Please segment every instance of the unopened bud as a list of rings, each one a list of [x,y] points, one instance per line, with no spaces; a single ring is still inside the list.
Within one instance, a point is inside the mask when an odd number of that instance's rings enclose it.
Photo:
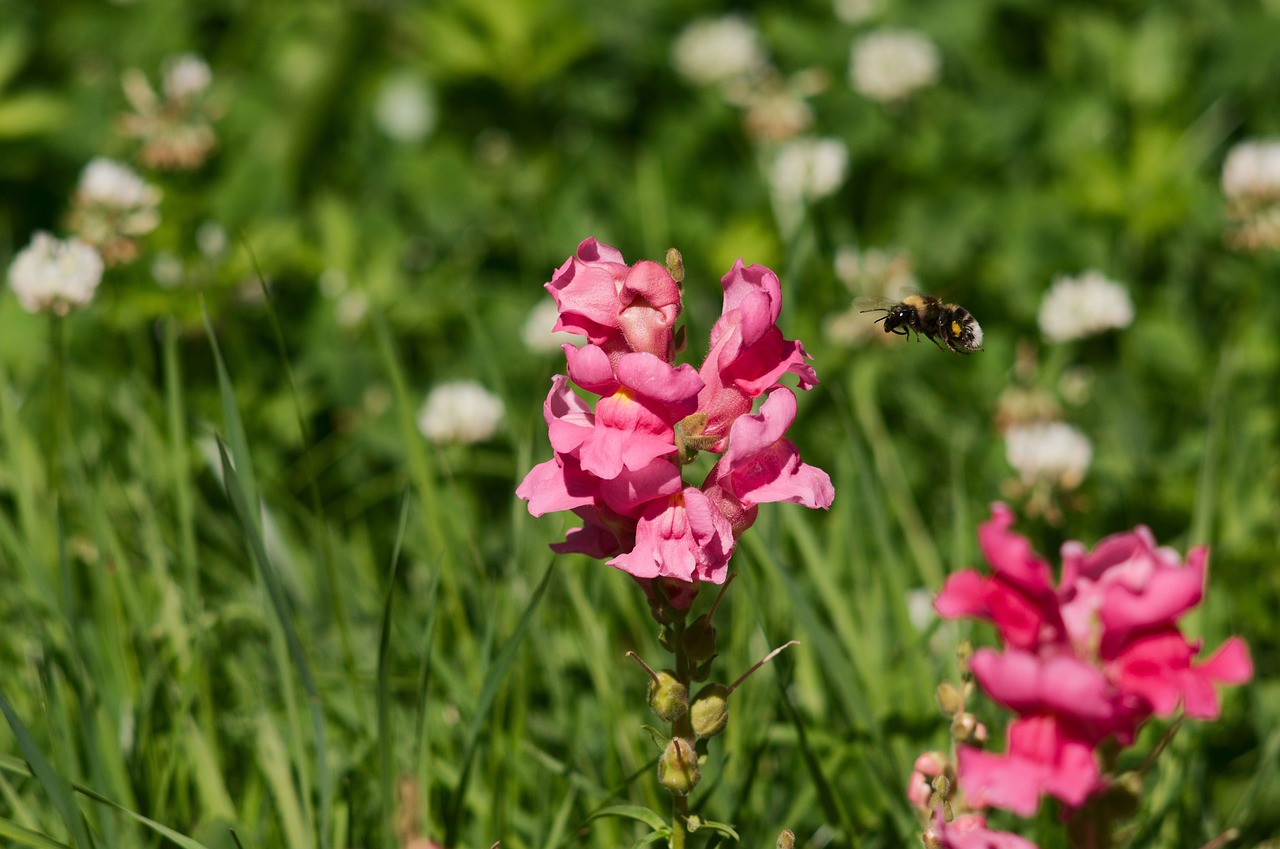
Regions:
[[[730,692],[726,686],[714,683],[705,686],[697,694],[690,705],[690,721],[693,729],[698,738],[709,738],[722,732],[727,724],[728,716],[727,698]]]
[[[672,278],[677,284],[683,281],[685,274],[681,252],[677,249],[672,247],[667,250],[665,260],[669,272]]]
[[[795,841],[795,837],[794,832],[788,829],[784,829],[779,835],[775,843],[775,849],[794,849]]]
[[[986,729],[977,719],[974,714],[967,712],[961,712],[953,717],[951,728],[951,734],[954,741],[963,744],[980,744],[986,741]]]
[[[940,709],[945,716],[953,717],[964,708],[964,701],[956,687],[950,682],[945,681],[937,687],[935,695]]]
[[[1138,811],[1142,795],[1142,778],[1138,773],[1130,771],[1117,776],[1102,792],[1098,798],[1097,803],[1104,814],[1113,819],[1126,819]]]
[[[970,661],[973,655],[974,651],[971,641],[965,640],[959,644],[957,651],[957,660],[960,671],[962,675],[968,675],[970,672]]]
[[[715,656],[716,650],[716,641],[717,631],[712,625],[708,614],[702,614],[695,619],[686,630],[684,638],[685,646],[688,656],[696,663],[702,663]]]
[[[693,790],[700,778],[700,773],[693,741],[675,736],[668,744],[658,762],[658,774],[660,783],[674,794],[685,796]]]
[[[648,688],[647,698],[649,703],[659,718],[666,722],[673,722],[685,715],[689,708],[688,691],[686,685],[678,680],[674,671],[668,668],[656,673],[656,679],[651,679]]]

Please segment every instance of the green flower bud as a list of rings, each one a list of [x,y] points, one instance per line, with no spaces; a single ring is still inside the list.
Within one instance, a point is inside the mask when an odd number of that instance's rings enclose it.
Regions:
[[[703,663],[716,655],[716,629],[712,626],[708,614],[702,614],[695,619],[686,630],[684,638],[686,651],[691,659],[696,663]]]
[[[675,794],[685,796],[692,791],[700,779],[697,754],[692,740],[674,737],[667,746],[658,762],[658,774],[660,783]]]
[[[674,671],[669,669],[665,669],[657,673],[657,680],[650,680],[647,696],[648,702],[660,719],[666,722],[674,722],[686,714],[689,707],[688,691],[686,686],[678,680]]]
[[[953,717],[963,709],[964,700],[954,685],[945,681],[938,686],[935,694],[937,702],[943,714],[949,717]]]
[[[729,689],[722,684],[714,683],[702,688],[694,698],[690,706],[690,717],[693,730],[698,738],[708,738],[716,735],[723,731],[727,723],[728,717],[727,699],[730,693]]]

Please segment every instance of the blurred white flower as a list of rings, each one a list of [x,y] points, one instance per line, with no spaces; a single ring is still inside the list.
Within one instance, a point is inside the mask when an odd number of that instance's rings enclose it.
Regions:
[[[1224,162],[1221,180],[1223,193],[1229,199],[1254,196],[1280,197],[1280,139],[1257,139],[1240,142],[1230,150]]]
[[[124,163],[102,157],[96,157],[88,163],[82,172],[78,187],[78,198],[84,202],[121,210],[152,206],[160,201],[160,191],[145,182],[140,176]]]
[[[1134,306],[1127,290],[1122,284],[1109,279],[1097,270],[1090,270],[1076,277],[1060,276],[1055,279],[1042,301],[1038,316],[1039,327],[1046,339],[1056,342],[1067,341],[1103,332],[1110,329],[1127,327],[1134,319]]]
[[[167,98],[176,101],[184,101],[198,97],[208,89],[212,81],[212,73],[208,64],[201,56],[191,53],[171,57],[166,61],[163,73],[163,89]]]
[[[863,314],[862,309],[878,307],[880,300],[901,301],[906,295],[921,289],[910,256],[904,252],[892,249],[870,248],[863,251],[848,245],[838,248],[834,260],[834,270],[837,277],[856,298],[849,310],[828,317],[823,323],[823,332],[828,341],[844,346],[855,346],[871,340],[887,343],[897,341],[898,337],[883,333],[881,326],[874,323],[874,317]]]
[[[699,19],[689,24],[676,38],[672,46],[671,61],[677,72],[691,82],[698,85],[714,85],[760,73],[770,65],[758,31],[750,22],[738,15],[727,15],[722,17]]]
[[[158,207],[161,196],[160,190],[147,183],[127,165],[114,160],[98,157],[90,161],[82,172],[69,217],[69,225],[78,237],[96,247],[107,264],[127,262],[137,257],[139,249],[136,239],[155,229],[161,223]]]
[[[933,42],[921,33],[909,30],[883,29],[863,36],[854,41],[851,51],[850,78],[854,88],[869,99],[884,102],[901,100],[920,88],[934,83],[939,77],[941,62],[939,51]]]
[[[1014,425],[1008,428],[1004,437],[1008,462],[1018,473],[1023,484],[1028,487],[1043,484],[1062,489],[1073,489],[1083,480],[1092,458],[1092,445],[1081,431],[1061,421],[1042,421]]]
[[[417,144],[429,137],[436,127],[438,114],[432,90],[422,78],[410,72],[397,72],[386,77],[380,85],[374,108],[374,117],[382,131],[393,140],[407,144]]]
[[[542,353],[560,352],[562,344],[568,343],[581,347],[587,341],[582,336],[562,331],[552,331],[559,318],[559,311],[555,301],[541,297],[526,319],[522,331],[522,338],[526,346],[531,350]]]
[[[104,268],[103,260],[93,247],[77,239],[59,240],[46,232],[36,232],[29,245],[16,254],[8,270],[9,283],[23,308],[33,313],[49,310],[59,315],[65,315],[73,308],[80,307],[91,300],[101,280]]]
[[[1235,247],[1246,250],[1254,250],[1265,247],[1280,248],[1280,139],[1259,139],[1242,142],[1231,149],[1224,162],[1221,181],[1223,192],[1228,202],[1227,214],[1231,227],[1227,235],[1228,242]]]
[[[834,193],[845,180],[848,166],[848,149],[844,142],[833,138],[813,138],[794,141],[781,148],[774,161],[770,174],[770,182],[776,197],[786,202],[820,199]]]
[[[151,274],[156,283],[163,288],[175,288],[182,284],[185,274],[185,270],[182,258],[172,251],[159,251],[152,259],[150,268]]]
[[[202,255],[209,260],[215,260],[221,258],[228,246],[228,237],[225,228],[216,221],[209,220],[200,224],[195,233],[196,244]]]
[[[128,68],[121,74],[121,84],[132,111],[119,116],[121,133],[142,143],[136,157],[148,168],[190,170],[202,165],[217,146],[217,138],[211,123],[220,110],[205,97],[212,83],[212,72],[207,62],[197,54],[187,53],[169,57],[163,64],[161,87],[163,96],[157,94],[145,74],[138,68]]]
[[[365,292],[356,290],[343,293],[338,297],[335,309],[335,317],[339,326],[349,329],[357,327],[362,323],[368,312],[369,306],[369,299]]]
[[[845,23],[857,24],[873,16],[877,10],[874,0],[834,0],[833,4],[836,17]]]
[[[486,440],[493,436],[504,415],[504,405],[500,399],[476,382],[464,380],[440,384],[430,391],[419,413],[418,424],[420,432],[429,440],[440,443],[470,444]]]

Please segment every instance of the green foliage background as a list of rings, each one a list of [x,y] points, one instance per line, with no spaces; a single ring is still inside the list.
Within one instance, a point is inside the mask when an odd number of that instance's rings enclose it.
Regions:
[[[1164,544],[1213,546],[1209,596],[1187,627],[1213,647],[1232,632],[1248,638],[1258,671],[1254,683],[1226,694],[1220,723],[1184,726],[1147,780],[1133,846],[1199,846],[1233,826],[1251,846],[1280,829],[1276,610],[1280,590],[1280,260],[1228,250],[1218,178],[1225,151],[1239,139],[1280,135],[1280,3],[1266,2],[883,2],[865,23],[842,24],[820,0],[745,4],[782,73],[825,68],[832,83],[812,99],[816,133],[845,140],[852,156],[845,188],[812,208],[797,234],[778,232],[760,159],[733,106],[678,79],[669,62],[671,38],[690,20],[731,7],[692,0],[441,0],[437,2],[0,0],[0,265],[41,229],[60,230],[79,171],[91,157],[133,155],[116,131],[122,70],[136,66],[155,80],[165,57],[194,50],[213,66],[219,151],[195,173],[147,176],[164,188],[163,221],[136,264],[109,270],[95,303],[65,321],[65,395],[47,323],[0,295],[0,685],[24,732],[0,737],[0,834],[15,845],[160,846],[138,813],[212,847],[305,847],[394,846],[395,777],[416,776],[424,834],[455,848],[631,844],[645,833],[636,821],[591,815],[620,803],[667,809],[655,783],[643,677],[622,655],[629,649],[662,663],[643,598],[624,575],[587,560],[549,556],[569,522],[529,518],[512,489],[548,453],[540,405],[560,357],[528,352],[518,334],[553,270],[590,234],[635,260],[684,253],[690,357],[700,358],[719,304],[718,278],[737,257],[775,267],[784,280],[783,332],[804,342],[824,383],[804,398],[793,436],[808,461],[831,471],[838,497],[829,514],[776,505],[743,540],[723,614],[719,667],[725,681],[787,638],[802,641],[734,694],[729,731],[714,742],[694,809],[737,826],[744,845],[766,846],[786,826],[807,846],[907,846],[917,838],[903,788],[915,755],[947,740],[931,696],[966,629],[916,630],[907,617],[908,593],[978,560],[974,529],[1012,475],[991,417],[1021,341],[1035,341],[1038,301],[1054,275],[1097,267],[1131,287],[1138,317],[1128,330],[1044,351],[1045,383],[1073,364],[1090,370],[1092,394],[1069,415],[1095,442],[1094,465],[1062,524],[1024,523],[1041,551],[1147,523]],[[836,247],[852,243],[908,250],[922,284],[968,306],[986,329],[986,351],[962,360],[923,344],[849,351],[823,340],[821,322],[851,300],[831,268]],[[940,45],[943,79],[896,108],[864,100],[846,82],[850,41],[883,25],[919,28]],[[500,437],[473,448],[429,446],[413,422],[426,389],[449,378],[476,378],[504,398],[508,417]],[[379,86],[392,74],[417,76],[433,90],[439,125],[421,145],[393,142],[372,120]],[[124,807],[80,799],[90,837],[54,775],[80,784]],[[206,221],[232,235],[227,254],[211,258],[195,247]],[[161,288],[150,271],[160,253],[181,260],[183,284]],[[1043,846],[1065,845],[1049,811],[1026,832]],[[362,321],[339,322],[340,303],[354,291],[369,304]],[[33,745],[52,765],[42,780],[26,773]],[[230,376],[220,383],[202,308]],[[262,297],[247,245],[257,254],[270,299]]]

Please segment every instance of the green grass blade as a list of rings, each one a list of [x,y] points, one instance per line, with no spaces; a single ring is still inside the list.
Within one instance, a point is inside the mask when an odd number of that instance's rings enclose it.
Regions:
[[[0,707],[16,739],[21,752],[33,774],[43,787],[79,849],[88,849],[95,846],[81,812],[76,805],[71,783],[63,776],[56,772],[5,696],[0,692]]]
[[[14,844],[5,841],[5,845],[20,845],[34,847],[38,849],[72,849],[69,845],[49,838],[38,832],[33,831],[4,818],[0,818],[0,839],[7,841],[14,841]]]
[[[533,619],[533,615],[547,588],[555,568],[554,558],[540,581],[513,632],[496,656],[488,671],[467,733],[461,772],[454,792],[451,810],[447,818],[444,845],[449,846],[454,845],[468,781],[481,731],[506,673],[514,661],[521,642]]]
[[[391,716],[391,700],[389,682],[388,656],[391,638],[393,605],[401,550],[408,519],[409,498],[407,491],[402,499],[397,533],[394,541],[380,630],[377,666],[376,703],[379,761],[379,778],[384,809],[383,845],[389,849],[395,845],[395,836],[388,826],[394,818],[393,766]]]
[[[231,455],[243,468],[238,469],[239,486],[243,488],[242,497],[245,503],[255,505],[259,503],[258,491],[250,457],[247,439],[235,396],[233,385],[226,367],[207,310],[203,314],[204,324],[214,358],[220,397]],[[260,525],[258,516],[254,513],[251,517],[254,528]]]
[[[239,478],[239,474],[227,452],[227,448],[219,439],[218,446],[227,492],[247,543],[266,588],[279,624],[284,635],[289,654],[306,694],[312,725],[316,775],[322,802],[322,815],[331,808],[328,775],[326,728],[319,690],[297,631],[293,623],[284,589],[267,554],[260,527],[254,520],[250,504],[246,499],[246,488]],[[329,822],[323,819],[319,825],[322,845],[327,845],[329,838]]]

